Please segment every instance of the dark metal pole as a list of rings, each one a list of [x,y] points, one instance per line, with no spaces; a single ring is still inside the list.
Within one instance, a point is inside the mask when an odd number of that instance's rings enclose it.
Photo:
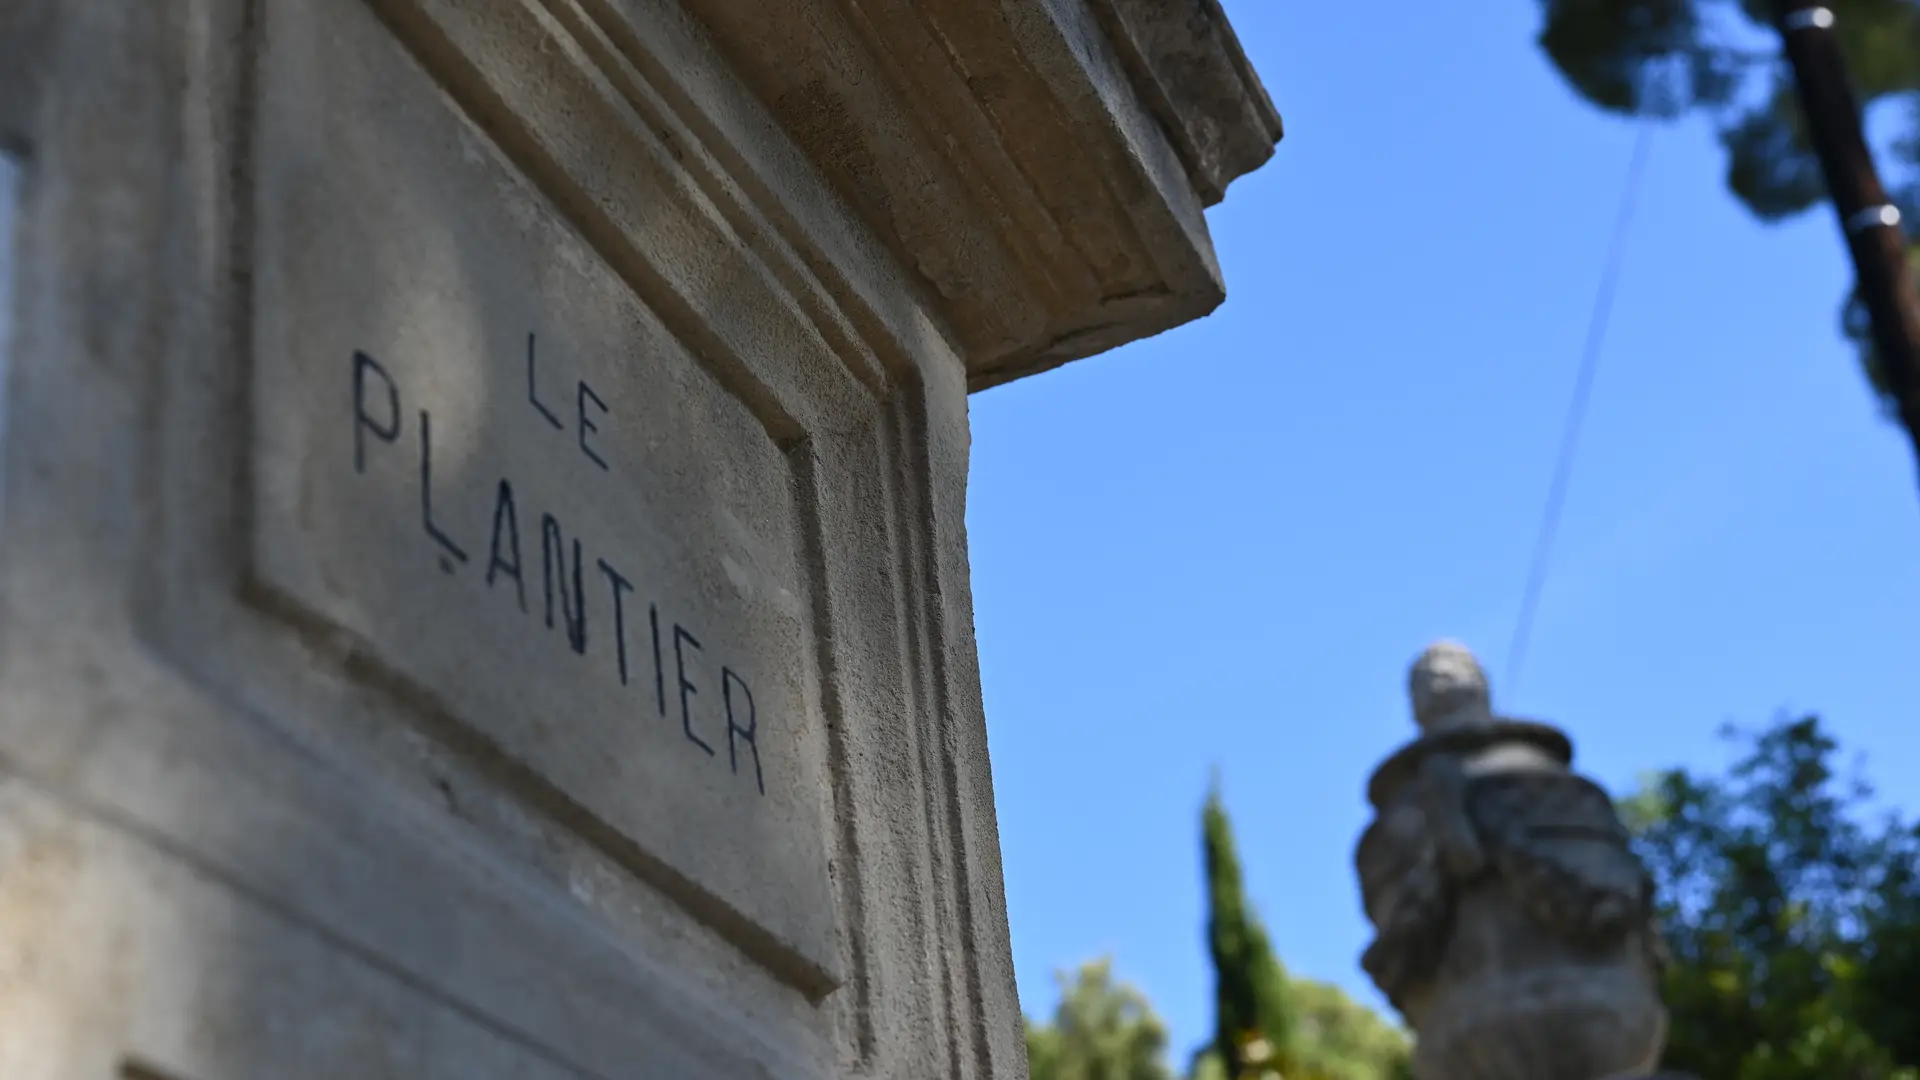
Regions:
[[[1872,338],[1886,384],[1894,399],[1903,423],[1920,458],[1920,299],[1907,256],[1907,241],[1898,212],[1890,203],[1864,139],[1861,116],[1833,29],[1834,13],[1812,0],[1775,0],[1776,23],[1795,79],[1801,109],[1835,209],[1851,253],[1861,297],[1870,317]]]

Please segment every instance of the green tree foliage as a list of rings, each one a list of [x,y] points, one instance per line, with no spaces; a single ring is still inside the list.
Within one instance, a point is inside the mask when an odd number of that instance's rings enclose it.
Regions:
[[[1801,212],[1825,198],[1824,185],[1795,101],[1791,73],[1782,59],[1772,21],[1773,0],[1539,0],[1543,18],[1538,43],[1575,90],[1593,105],[1620,114],[1663,117],[1700,113],[1714,120],[1728,154],[1728,181],[1735,194],[1760,217],[1771,221]],[[1824,0],[1836,17],[1834,30],[1864,108],[1886,101],[1910,112],[1920,108],[1920,11],[1910,0]],[[1904,163],[1920,162],[1920,145],[1910,141],[1899,148]]]
[[[1898,420],[1898,409],[1872,338],[1869,314],[1856,288],[1844,305],[1842,315],[1842,330],[1855,349],[1864,373],[1876,395],[1884,414],[1891,420]],[[1920,274],[1920,247],[1909,247],[1908,254],[1909,265]],[[1909,221],[1920,221],[1920,217],[1913,217]]]
[[[1734,194],[1762,220],[1773,221],[1799,213],[1826,199],[1825,185],[1796,102],[1792,80],[1772,24],[1772,0],[1539,0],[1542,14],[1539,45],[1578,94],[1597,107],[1620,114],[1651,117],[1705,116],[1715,125],[1727,153],[1726,181]],[[1823,0],[1836,17],[1834,30],[1863,109],[1897,112],[1907,132],[1884,158],[1889,186],[1909,223],[1920,222],[1920,57],[1920,5],[1910,0]],[[1864,309],[1850,297],[1842,309],[1842,325],[1856,346],[1868,378],[1885,403],[1885,385],[1865,329]]]
[[[1289,979],[1287,992],[1294,1021],[1293,1054],[1302,1075],[1330,1080],[1395,1080],[1410,1077],[1410,1045],[1402,1030],[1333,985],[1302,979]]]
[[[1288,977],[1245,894],[1233,832],[1216,784],[1210,791],[1202,814],[1208,909],[1207,940],[1216,978],[1216,1028],[1214,1040],[1197,1055],[1190,1070],[1194,1080],[1263,1080],[1272,1076],[1291,1080],[1383,1080],[1406,1075],[1409,1045],[1400,1030],[1331,985]]]
[[[1288,978],[1285,991],[1293,1018],[1292,1044],[1287,1052],[1292,1061],[1273,1070],[1289,1080],[1411,1080],[1410,1043],[1402,1030],[1366,1006],[1352,1000],[1336,986],[1303,979]],[[1189,1074],[1191,1080],[1228,1080],[1227,1068],[1209,1046],[1196,1055]]]
[[[1782,721],[1759,732],[1730,732],[1743,751],[1726,776],[1708,778],[1677,770],[1653,777],[1621,807],[1656,881],[1673,962],[1663,990],[1672,1017],[1667,1067],[1728,1080],[1792,1080],[1845,1077],[1855,1080],[1920,1080],[1920,849],[1920,829],[1894,816],[1873,816],[1870,791],[1862,780],[1842,778],[1834,769],[1835,742],[1814,716]]]
[[[1216,784],[1209,792],[1203,812],[1203,835],[1207,899],[1207,942],[1215,976],[1215,1051],[1222,1055],[1229,1078],[1257,1077],[1272,1068],[1291,1046],[1291,1026],[1286,997],[1287,979],[1267,936],[1246,897],[1232,830]]]
[[[1203,840],[1208,898],[1207,945],[1216,975],[1216,1035],[1190,1062],[1189,1080],[1406,1080],[1410,1075],[1408,1042],[1402,1030],[1330,985],[1288,977],[1246,897],[1233,833],[1215,785],[1203,809]],[[1062,997],[1050,1023],[1027,1022],[1026,1040],[1032,1080],[1172,1080],[1164,1058],[1167,1031],[1139,992],[1114,980],[1108,961],[1085,964],[1071,977],[1059,975]],[[1215,1047],[1230,1046],[1237,1059],[1228,1063]]]
[[[1110,961],[1104,959],[1056,976],[1063,995],[1050,1022],[1027,1022],[1026,1041],[1032,1080],[1173,1080],[1165,1059],[1167,1032],[1149,1003],[1136,989],[1114,980]],[[1290,1080],[1405,1080],[1409,1077],[1407,1040],[1400,1030],[1332,985],[1288,979],[1286,992],[1295,1014],[1295,1065],[1273,1069]],[[1208,1049],[1194,1057],[1189,1080],[1228,1080],[1223,1063]]]
[[[1050,1024],[1027,1023],[1026,1041],[1032,1080],[1172,1080],[1165,1058],[1167,1031],[1143,995],[1133,988],[1113,981],[1110,962],[1103,960],[1083,965],[1070,981],[1064,974],[1057,976],[1063,995]]]

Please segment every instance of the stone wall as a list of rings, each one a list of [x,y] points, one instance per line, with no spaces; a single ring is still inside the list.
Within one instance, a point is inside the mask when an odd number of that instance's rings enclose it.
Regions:
[[[1015,1078],[1024,1074],[965,565],[967,393],[1197,318],[1224,296],[1200,209],[1271,153],[1280,125],[1213,0],[36,0],[0,0],[0,142],[21,158],[0,526],[0,1075],[8,1080],[867,1076]]]

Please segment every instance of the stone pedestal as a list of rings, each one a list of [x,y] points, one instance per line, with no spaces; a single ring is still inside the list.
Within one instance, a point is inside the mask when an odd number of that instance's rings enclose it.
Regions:
[[[1393,754],[1373,775],[1368,795],[1379,816],[1362,837],[1355,857],[1365,905],[1378,934],[1362,964],[1416,1032],[1415,1074],[1423,1080],[1594,1080],[1643,1074],[1657,1065],[1667,1021],[1657,990],[1662,948],[1652,909],[1651,885],[1605,790],[1571,771],[1572,745],[1553,726],[1492,715],[1484,674],[1468,652],[1446,643],[1429,650],[1415,667],[1409,685],[1422,735]]]
[[[1024,1073],[972,629],[964,532],[969,393],[1199,318],[1225,295],[1201,210],[1272,153],[1280,123],[1214,0],[15,0],[0,3],[0,144],[22,162],[6,401],[0,579],[0,1073],[7,1080],[222,1080],[901,1077],[1012,1080]]]

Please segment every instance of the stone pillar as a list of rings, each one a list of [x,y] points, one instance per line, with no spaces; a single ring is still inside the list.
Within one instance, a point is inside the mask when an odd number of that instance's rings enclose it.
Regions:
[[[968,394],[1200,318],[1225,297],[1202,209],[1273,152],[1280,122],[1214,0],[0,0],[0,148],[21,162],[5,413],[0,545],[0,1076],[10,1080],[497,1080],[889,1077],[1018,1080],[1025,1068],[1003,898],[965,555]]]
[[[1416,1032],[1415,1075],[1422,1080],[1593,1080],[1642,1074],[1655,1067],[1665,1039],[1666,1015],[1658,994],[1663,947],[1652,910],[1652,886],[1604,789],[1570,770],[1573,752],[1568,736],[1553,726],[1494,715],[1485,676],[1472,654],[1450,642],[1429,648],[1412,669],[1408,686],[1421,735],[1388,758],[1372,776],[1367,794],[1378,815],[1359,841],[1356,863],[1366,911],[1377,932],[1362,965]]]

